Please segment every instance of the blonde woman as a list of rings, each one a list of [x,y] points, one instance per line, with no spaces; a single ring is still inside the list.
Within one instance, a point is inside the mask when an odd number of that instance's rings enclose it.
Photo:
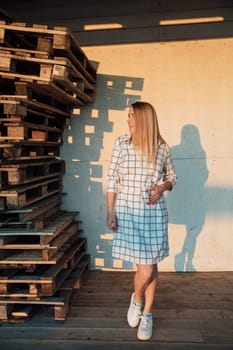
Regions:
[[[134,282],[134,291],[131,296],[130,304],[127,315],[128,325],[133,328],[138,326],[137,334],[138,340],[149,340],[152,335],[153,324],[152,311],[158,275],[157,264],[169,255],[168,236],[168,217],[166,203],[163,194],[166,190],[171,190],[175,183],[176,179],[169,147],[160,134],[155,108],[147,102],[138,101],[132,104],[128,112],[128,120],[129,134],[116,138],[114,145],[107,180],[107,227],[115,232],[113,244],[113,257],[134,263],[136,267]]]

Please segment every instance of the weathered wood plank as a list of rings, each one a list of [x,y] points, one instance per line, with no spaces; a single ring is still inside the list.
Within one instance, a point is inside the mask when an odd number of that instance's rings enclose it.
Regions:
[[[229,313],[228,311],[228,317],[223,310],[219,309],[185,309],[186,308],[176,309],[174,305],[174,308],[165,308],[167,307],[161,308],[159,307],[154,309],[154,313],[159,317],[163,318],[164,317],[184,319],[207,320],[213,319],[218,320],[229,317],[231,319],[233,316],[233,312]],[[78,315],[83,315],[83,317],[96,317],[96,318],[104,316],[105,317],[126,317],[126,313],[127,309],[124,307],[102,306],[101,305],[94,307],[89,306],[85,306],[75,307],[74,305],[70,311],[70,317],[75,317]]]
[[[0,50],[0,71],[7,72],[11,75],[14,74],[19,78],[23,80],[25,79],[34,81],[35,80],[49,82],[58,82],[63,85],[66,83],[67,88],[69,88],[69,93],[72,94],[76,93],[78,97],[87,102],[92,102],[92,98],[88,95],[88,90],[94,91],[94,87],[84,76],[67,58],[61,57],[53,58],[53,59],[33,57],[30,53],[22,55],[22,52],[20,55],[14,54],[10,52]],[[24,68],[24,72],[22,75],[22,68],[18,63],[22,63],[22,61],[27,69]]]
[[[26,108],[26,111],[30,110],[30,113],[37,113],[49,116],[49,113],[56,117],[60,116],[63,117],[69,117],[69,112],[66,107],[67,103],[62,105],[62,108],[60,108],[57,102],[55,107],[54,103],[54,99],[55,101],[59,98],[55,95],[51,98],[51,92],[46,94],[46,95],[50,96],[50,99],[48,103],[44,103],[39,97],[43,92],[37,85],[24,82],[15,82],[15,90],[12,91],[12,93],[16,93],[16,95],[1,95],[0,103],[4,105],[11,105],[17,102],[17,103]],[[40,92],[34,94],[33,92],[38,91]],[[61,105],[63,101],[61,98],[60,105]],[[21,110],[21,115],[25,112]],[[6,113],[8,110],[6,107]],[[12,113],[15,113],[13,109]]]
[[[108,341],[119,340],[127,339],[132,341],[136,339],[136,329],[131,329],[126,327],[118,329],[109,327],[106,333],[106,330],[101,328],[77,328],[75,327],[71,328],[54,327],[50,328],[44,327],[34,327],[33,329],[29,329],[26,325],[25,328],[21,327],[20,329],[14,329],[14,332],[11,338],[20,339],[25,339],[25,331],[27,334],[27,338],[35,338],[40,339],[46,337],[50,338],[65,339],[69,334],[69,339],[80,340],[80,339],[87,340],[104,340]],[[158,328],[154,330],[154,334],[152,340],[162,341],[166,341],[168,339],[175,342],[184,342],[188,341],[198,343],[203,343],[203,339],[200,331],[196,330],[187,330],[183,331],[182,329],[160,329]],[[5,327],[2,329],[0,329],[0,336],[2,339],[9,338],[12,332],[10,328]]]
[[[61,176],[64,174],[65,168],[65,162],[62,160],[53,159],[55,160],[50,160],[41,162],[37,162],[8,164],[3,164],[0,169],[0,173],[3,173],[5,181],[0,182],[0,189],[4,189],[11,185],[20,185],[32,182],[37,181],[43,180],[50,177]],[[17,128],[11,127],[14,128],[14,132],[17,134]],[[22,127],[24,130],[25,128],[23,125]]]
[[[211,330],[205,330],[205,328],[202,332],[203,336],[203,338],[207,343],[222,344],[231,344],[233,340],[233,329],[221,329],[221,331],[215,332],[214,332]]]
[[[177,294],[177,300],[173,295],[159,296],[157,294],[156,300],[154,306],[155,311],[157,307],[174,307],[179,308],[190,307],[190,304],[192,304],[192,309],[196,310],[199,309],[222,309],[220,310],[229,309],[229,303],[233,303],[232,295],[219,295],[211,298],[211,302],[209,296],[204,296],[202,295],[190,298],[188,296],[184,297],[181,293]],[[83,296],[83,292],[78,298],[77,305],[84,305],[95,306],[101,303],[105,306],[109,306],[113,305],[113,299],[115,305],[122,306],[128,305],[128,297],[130,293],[122,292],[122,297],[118,294],[114,293],[108,295],[104,294],[96,297],[96,295],[91,293],[87,295]],[[121,299],[125,296],[125,300]],[[226,300],[225,302],[222,300]]]
[[[12,161],[16,161],[14,160],[20,161],[40,159],[44,158],[44,160],[54,158],[55,156],[59,156],[60,152],[60,143],[56,142],[49,142],[27,141],[23,141],[19,142],[14,140],[13,142],[5,143],[0,144],[0,149],[3,149],[2,154],[3,152],[3,160]]]
[[[10,271],[3,272],[0,278],[0,303],[7,303],[8,299],[3,300],[2,297],[9,298],[18,298],[23,297],[32,298],[44,296],[53,296],[56,291],[63,283],[62,290],[66,291],[80,288],[81,280],[83,277],[85,269],[89,262],[89,256],[84,256],[85,253],[79,241],[73,243],[72,249],[68,249],[68,251],[61,259],[61,263],[58,262],[52,270],[53,274],[51,274],[51,268],[39,269],[32,274],[20,273],[16,271],[11,277],[12,272]],[[79,273],[71,278],[70,275],[75,268]],[[74,248],[81,251],[72,255]],[[67,283],[66,278],[69,277],[69,286]],[[72,262],[70,262],[70,254],[71,256]]]
[[[160,342],[137,342],[128,340],[120,341],[111,341],[110,343],[105,341],[89,341],[68,339],[65,341],[59,340],[59,342],[55,340],[47,339],[49,340],[40,339],[40,341],[36,340],[17,340],[17,350],[31,350],[32,348],[36,350],[41,350],[41,348],[45,348],[49,350],[75,350],[79,349],[84,350],[147,350],[212,350],[233,350],[228,344],[223,345],[207,344],[178,343]],[[6,340],[2,339],[0,343],[4,345],[4,350],[15,350],[15,340]]]
[[[165,272],[159,273],[158,282],[158,292],[178,292],[187,292],[191,293],[200,292],[200,288],[205,293],[210,293],[214,291],[214,293],[219,292],[223,293],[225,291],[229,292],[230,288],[233,288],[233,272],[218,272],[210,273],[206,272],[192,273],[175,273]],[[91,287],[95,286],[98,288],[104,286],[108,286],[116,287],[118,286],[131,288],[133,281],[133,272],[107,272],[108,278],[105,277],[105,272],[101,271],[90,271],[88,278],[89,282],[86,286]]]
[[[0,35],[1,42],[4,42],[8,46],[15,46],[11,44],[15,40],[15,36],[18,40],[18,46],[24,49],[44,51],[50,50],[48,53],[52,56],[67,57],[71,58],[76,57],[75,61],[71,62],[75,65],[79,61],[78,68],[77,66],[79,72],[92,82],[95,82],[96,78],[96,69],[88,59],[71,32],[68,27],[55,26],[50,30],[47,26],[37,25],[30,26],[25,23],[16,23],[7,24],[2,21],[1,20],[0,25],[1,37]],[[44,39],[45,41],[45,47],[44,44]]]
[[[87,277],[78,291],[69,311],[65,322],[61,324],[56,323],[50,314],[44,315],[43,310],[28,322],[15,325],[3,324],[0,328],[0,336],[6,344],[13,344],[13,340],[25,348],[33,346],[38,338],[45,340],[49,350],[54,349],[55,341],[67,349],[98,349],[99,344],[101,349],[132,349],[174,349],[189,350],[202,349],[215,350],[220,349],[229,350],[233,348],[232,330],[233,326],[232,291],[233,273],[172,273],[160,273],[160,281],[154,306],[154,333],[150,342],[138,342],[136,336],[136,330],[128,327],[126,317],[130,295],[132,290],[133,272],[113,272],[90,271]],[[9,343],[10,335],[13,329],[14,334]],[[220,285],[224,287],[221,292]]]
[[[32,230],[18,229],[17,232],[17,236],[15,230],[9,228],[5,228],[1,229],[0,236],[2,241],[4,237],[12,236],[16,236],[22,240],[25,239],[24,243],[26,243],[28,236],[35,236],[33,237],[39,236],[40,240],[39,241],[41,245],[45,245],[56,238],[60,233],[67,229],[69,225],[74,223],[74,226],[77,225],[74,222],[76,216],[79,212],[66,212],[59,210],[59,212],[54,215],[52,220],[48,220],[44,228],[36,230],[30,229]],[[4,240],[0,243],[4,245]],[[29,210],[33,207],[29,207]],[[41,204],[40,201],[39,208]],[[11,210],[8,212],[12,212]]]
[[[43,199],[48,197],[56,193],[60,192],[62,185],[61,177],[55,177],[50,179],[41,181],[37,183],[29,184],[3,190],[0,193],[0,197],[4,198],[6,202],[6,206],[5,209],[19,209]]]
[[[170,329],[174,328],[175,329],[179,328],[184,330],[187,329],[197,329],[203,331],[202,332],[215,330],[215,332],[220,332],[223,327],[225,330],[232,331],[233,327],[233,319],[209,319],[209,320],[173,318],[170,312],[170,316],[166,311],[160,309],[154,315],[154,322],[156,327],[163,329],[169,328]],[[81,313],[79,316],[78,312],[73,318],[70,311],[68,315],[66,321],[63,325],[63,327],[81,327],[96,328],[100,327],[105,329],[109,327],[114,328],[118,328],[127,327],[126,316],[127,309],[125,309],[124,317],[106,317],[102,316],[98,317],[84,317]],[[38,318],[34,317],[34,319],[30,321],[30,326],[32,327],[40,325],[41,321],[41,314]],[[47,319],[46,324],[51,324]]]

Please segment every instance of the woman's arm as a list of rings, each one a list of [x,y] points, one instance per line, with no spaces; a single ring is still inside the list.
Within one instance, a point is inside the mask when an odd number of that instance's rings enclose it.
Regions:
[[[170,149],[166,144],[166,155],[164,163],[164,170],[163,168],[164,174],[163,179],[163,183],[151,187],[150,192],[150,198],[147,204],[151,205],[152,204],[156,204],[161,197],[164,191],[171,191],[176,182],[176,176],[171,155]]]
[[[107,188],[106,192],[107,208],[107,217],[106,221],[107,227],[111,230],[116,231],[117,229],[117,221],[115,213],[115,203],[116,197],[118,190],[119,180],[120,182],[119,175],[119,170],[120,156],[121,152],[119,138],[114,142],[114,146],[112,152],[111,161],[109,167],[107,178]]]
[[[111,230],[116,231],[117,229],[117,220],[116,218],[114,206],[115,204],[116,193],[112,192],[107,192],[107,221],[106,219],[107,227]]]
[[[172,189],[176,183],[177,179],[177,177],[174,169],[173,162],[170,149],[167,145],[167,155],[166,160],[164,166],[164,176],[163,180],[165,185],[168,181],[171,185],[171,187],[167,189],[169,190],[173,190]]]

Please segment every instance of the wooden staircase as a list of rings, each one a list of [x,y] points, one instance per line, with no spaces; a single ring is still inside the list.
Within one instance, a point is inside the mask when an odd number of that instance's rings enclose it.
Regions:
[[[5,350],[14,349],[24,350],[33,349],[59,350],[63,349],[70,350],[78,349],[85,350],[93,349],[98,350],[133,350],[137,349],[182,350],[220,350],[228,350],[233,349],[233,272],[189,273],[160,273],[154,308],[154,331],[152,339],[147,342],[138,341],[136,336],[137,330],[128,327],[126,317],[130,296],[132,291],[133,277],[133,272],[117,272],[89,271],[81,287],[77,287],[72,303],[65,321],[54,321],[52,309],[40,306],[28,322],[2,323],[0,329],[1,348]]]

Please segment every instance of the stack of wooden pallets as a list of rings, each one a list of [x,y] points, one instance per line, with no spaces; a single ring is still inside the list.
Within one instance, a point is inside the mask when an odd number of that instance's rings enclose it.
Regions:
[[[52,305],[54,309],[54,319],[64,320],[75,288],[79,288],[82,279],[89,266],[89,257],[86,253],[87,242],[86,238],[82,238],[78,213],[61,211],[62,179],[65,169],[65,162],[59,157],[64,127],[71,114],[74,107],[81,107],[93,101],[95,92],[96,71],[68,29],[61,27],[50,29],[46,26],[37,25],[29,26],[24,23],[7,23],[0,20],[0,187],[0,319],[10,320],[10,318],[29,314],[22,311],[22,305],[31,309],[33,305]]]

